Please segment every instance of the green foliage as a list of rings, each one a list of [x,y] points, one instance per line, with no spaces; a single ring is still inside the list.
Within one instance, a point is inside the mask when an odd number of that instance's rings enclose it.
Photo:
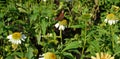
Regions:
[[[61,51],[65,51],[66,50],[78,48],[80,44],[78,41],[73,41],[75,42],[72,42],[68,44],[66,44],[66,47]]]
[[[70,0],[45,0],[47,1],[39,0],[0,0],[0,59],[3,57],[3,59],[23,58],[32,59],[38,59],[38,56],[47,52],[52,52],[56,53],[58,59],[77,59],[75,58],[84,59],[89,58],[99,52],[107,52],[114,56],[115,58],[116,59],[120,58],[120,20],[119,22],[120,16],[120,1],[118,0]],[[24,34],[27,38],[18,45],[20,46],[16,48],[16,50],[13,49],[12,44],[7,37],[9,35],[15,32],[20,32]],[[61,18],[63,17],[64,18],[60,20],[67,20],[67,25],[64,30],[60,30],[54,26],[54,25],[60,21],[55,18]],[[118,20],[119,21],[114,23],[116,24],[109,25],[111,24],[105,22],[106,16],[109,14],[113,14],[116,16],[114,20]],[[62,11],[63,11],[64,9],[63,16],[61,11]]]

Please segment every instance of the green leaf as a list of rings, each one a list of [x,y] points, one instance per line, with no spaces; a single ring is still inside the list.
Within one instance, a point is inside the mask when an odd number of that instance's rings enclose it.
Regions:
[[[79,54],[80,52],[80,51],[76,49],[77,50],[70,50],[68,51],[73,52]]]
[[[21,52],[15,52],[11,55],[16,55],[20,57],[24,57],[23,56]]]
[[[13,55],[8,55],[10,56],[6,56],[8,57],[4,59],[14,59],[14,56]]]
[[[85,26],[77,25],[72,25],[69,27],[74,28],[83,28]]]
[[[90,42],[90,46],[88,47],[87,52],[95,53],[96,52],[100,52],[100,46],[98,41],[96,40]]]
[[[71,53],[65,52],[64,51],[63,56],[68,58],[69,59],[74,59],[73,55]]]
[[[33,48],[29,47],[27,53],[26,52],[26,56],[28,59],[32,59],[33,55]]]
[[[42,28],[42,32],[44,36],[46,32],[46,29],[48,25],[47,21],[43,20],[42,21],[41,26]]]
[[[24,9],[19,7],[19,9],[18,7],[19,12],[27,13],[28,12]]]
[[[79,43],[78,41],[73,41],[75,42],[72,42],[68,44],[67,45],[62,51],[68,50],[71,49],[78,48],[80,44]]]

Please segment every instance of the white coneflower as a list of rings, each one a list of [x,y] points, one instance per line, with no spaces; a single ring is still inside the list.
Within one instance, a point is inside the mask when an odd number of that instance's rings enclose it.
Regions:
[[[118,22],[119,20],[118,21],[114,14],[110,13],[112,14],[108,14],[105,20],[104,21],[104,22],[110,24],[108,25],[112,25]]]
[[[113,57],[107,53],[100,52],[102,53],[96,53],[96,57],[92,56],[91,55],[91,59],[114,59],[114,57]]]
[[[23,42],[25,38],[26,40],[26,36],[23,34],[19,32],[16,32],[6,37],[8,38],[11,43],[12,41],[12,44],[21,44],[21,39]]]
[[[67,24],[67,20],[61,20],[63,21],[59,21],[59,22],[55,24],[55,27],[59,29],[60,30],[65,30]]]

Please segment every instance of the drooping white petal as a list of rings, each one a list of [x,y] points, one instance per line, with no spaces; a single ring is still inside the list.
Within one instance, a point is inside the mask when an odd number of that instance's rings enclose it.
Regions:
[[[60,24],[58,22],[57,24],[56,22],[55,27],[58,28]]]
[[[23,34],[22,33],[22,38],[24,39],[28,38]]]
[[[10,41],[14,44],[18,44],[16,40],[12,40]]]
[[[112,24],[115,24],[116,22],[116,20],[112,20]]]
[[[112,25],[113,23],[112,19],[111,21],[110,19],[108,22],[109,25]]]
[[[112,25],[118,22],[120,20],[116,20],[112,19],[114,20],[105,19],[104,22],[110,24],[108,25]]]
[[[19,41],[15,40],[17,41],[14,43],[19,44]]]
[[[107,23],[108,21],[108,19],[105,19],[104,22]]]
[[[18,40],[18,43],[21,44],[21,40]]]
[[[40,58],[37,59],[44,59],[44,57]]]
[[[61,25],[59,26],[59,30],[64,30],[65,28],[65,26]]]
[[[26,41],[24,39],[28,38],[23,34],[21,38],[22,41]]]
[[[7,39],[12,39],[12,35],[8,35],[10,36],[7,36]]]

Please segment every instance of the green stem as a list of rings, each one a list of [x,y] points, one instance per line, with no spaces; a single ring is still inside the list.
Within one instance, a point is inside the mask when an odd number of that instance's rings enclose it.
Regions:
[[[60,30],[60,34],[61,46],[62,44],[62,30]]]
[[[112,29],[112,25],[111,24],[110,29],[111,33],[110,31],[111,35],[109,36],[111,36],[112,46],[114,49],[114,41],[113,37],[114,33]]]
[[[86,43],[86,30],[87,32],[86,28],[86,24],[87,24],[85,20],[85,25],[84,36],[84,43],[82,51],[82,55],[83,55]]]
[[[23,53],[24,54],[22,49],[20,45],[19,44],[20,50],[22,54],[22,57],[24,57]]]
[[[61,46],[62,46],[63,42],[62,41],[62,30],[60,30],[60,34]],[[60,56],[60,59],[64,59],[64,57]],[[62,51],[62,47],[61,47],[61,51]]]

